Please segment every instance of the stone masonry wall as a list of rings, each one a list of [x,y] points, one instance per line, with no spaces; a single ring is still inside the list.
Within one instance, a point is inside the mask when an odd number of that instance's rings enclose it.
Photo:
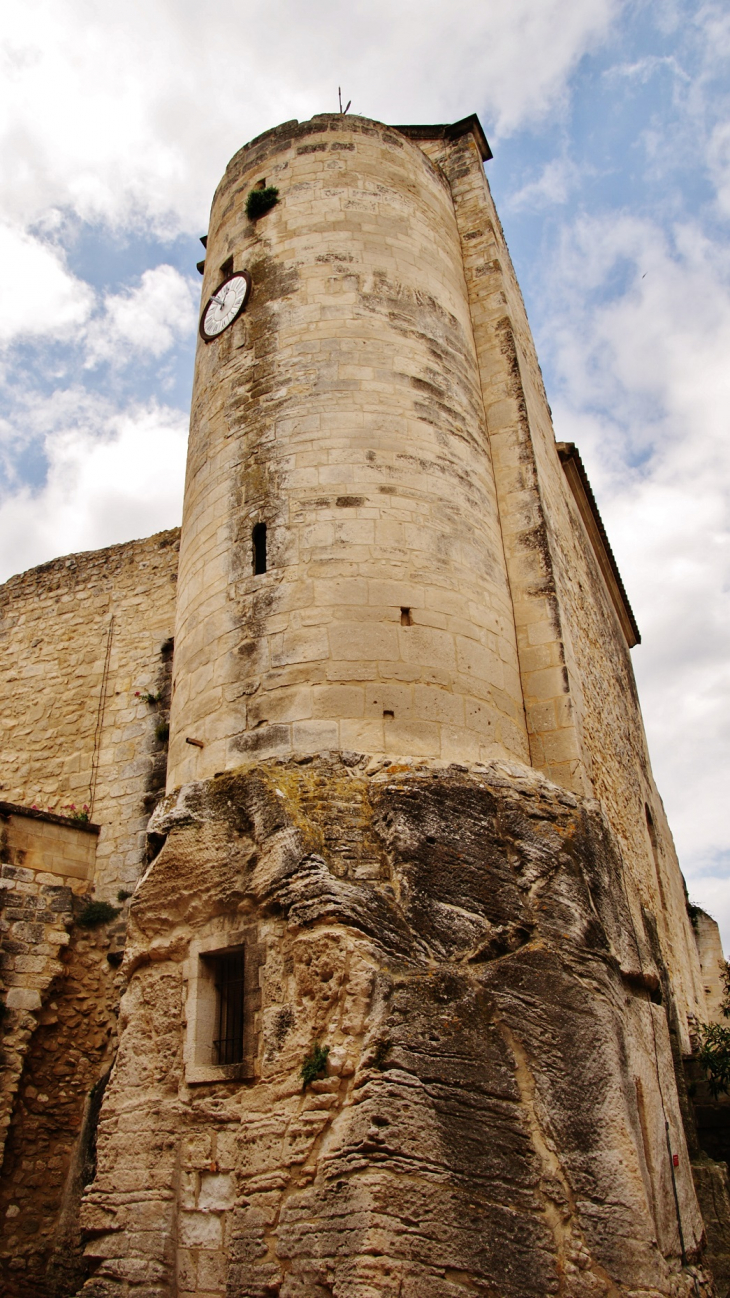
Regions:
[[[94,882],[97,894],[114,901],[119,888],[132,889],[142,869],[145,828],[156,790],[164,783],[165,740],[155,737],[169,685],[176,584],[178,531],[168,531],[144,540],[58,559],[11,579],[0,588],[0,715],[3,731],[2,798],[29,807],[34,804],[63,813],[65,807],[93,803],[93,819],[100,827]],[[163,696],[157,705],[136,696],[146,692]]]
[[[233,158],[213,200],[202,302],[217,288],[227,259],[253,276],[247,310],[218,340],[198,345],[182,535],[168,788],[235,766],[249,756],[339,748],[473,760],[497,754],[528,757],[513,621],[459,239],[448,184],[422,151],[391,127],[337,114],[282,126],[248,145]],[[246,195],[261,178],[279,187],[278,205],[254,223],[245,216]],[[252,572],[252,527],[267,526],[267,572]]]
[[[726,972],[726,965],[719,928],[715,920],[699,907],[694,907],[692,915],[693,928],[698,951],[708,1020],[716,1022],[726,1023],[723,1006],[728,994],[725,984]]]
[[[691,1020],[707,1016],[695,941],[687,913],[682,878],[663,806],[653,779],[628,646],[557,453],[550,411],[520,291],[474,137],[467,133],[456,140],[421,142],[449,177],[462,241],[516,622],[518,650],[532,762],[569,788],[591,793],[599,799],[620,842],[642,904],[656,916],[662,947],[678,1000],[682,1046],[689,1052]]]

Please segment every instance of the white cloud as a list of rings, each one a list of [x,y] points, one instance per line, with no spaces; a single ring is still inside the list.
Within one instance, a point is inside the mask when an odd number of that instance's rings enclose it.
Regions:
[[[61,554],[96,548],[146,535],[180,523],[187,434],[187,414],[152,403],[115,412],[107,403],[78,390],[68,390],[42,402],[29,403],[28,417],[36,431],[46,428],[45,447],[49,465],[46,484],[36,492],[26,486],[0,501],[0,580]]]
[[[678,227],[671,239],[651,222],[621,217],[577,221],[566,240],[552,282],[555,312],[549,328],[563,384],[560,401],[554,401],[557,435],[576,441],[583,451],[645,642],[633,654],[655,770],[695,900],[715,910],[717,887],[707,883],[707,864],[730,848],[725,812],[727,773],[730,766],[730,329],[730,253],[693,226]],[[730,918],[730,885],[725,884],[728,894],[723,911]],[[621,291],[615,289],[617,274],[624,276]]]
[[[203,222],[213,188],[231,154],[256,133],[285,118],[336,109],[337,82],[358,113],[390,121],[449,120],[476,109],[484,111],[499,131],[511,130],[560,104],[568,75],[579,59],[604,33],[621,8],[621,0],[513,0],[510,5],[454,0],[448,7],[439,0],[356,0],[348,7],[326,0],[304,10],[292,0],[220,0],[210,15],[186,0],[130,1],[124,6],[91,7],[82,0],[27,0],[6,13],[0,57],[4,128],[0,140],[0,177],[7,212],[26,221],[39,220],[49,207],[71,208],[83,217],[121,224],[139,220],[189,228]]]
[[[585,173],[567,158],[549,160],[536,180],[527,183],[519,190],[510,195],[507,206],[509,211],[535,211],[549,207],[567,203],[572,194],[585,179]]]
[[[199,288],[170,265],[160,265],[144,272],[137,286],[116,294],[106,294],[102,314],[91,322],[87,331],[87,364],[91,366],[103,360],[123,364],[139,353],[158,358],[171,349],[176,343],[194,330]]]
[[[713,131],[710,140],[707,154],[709,171],[716,190],[718,207],[723,214],[730,217],[730,121],[717,124]]]
[[[709,3],[701,6],[696,15],[695,22],[704,39],[708,58],[715,63],[719,63],[727,59],[730,54],[730,15],[725,5],[721,5]]]
[[[2,270],[0,281],[0,342],[4,343],[30,337],[67,335],[68,331],[83,324],[93,304],[93,292],[88,286],[69,273],[64,263],[63,255],[58,248],[8,224],[0,224],[0,263]]]
[[[691,79],[674,56],[665,56],[647,55],[632,63],[624,63],[613,65],[606,74],[610,78],[620,78],[645,84],[658,72],[668,71],[673,75],[686,82]]]

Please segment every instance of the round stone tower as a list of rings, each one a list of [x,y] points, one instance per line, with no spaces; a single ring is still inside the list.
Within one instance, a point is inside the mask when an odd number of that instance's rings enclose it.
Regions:
[[[332,749],[463,760],[528,756],[514,627],[460,243],[449,184],[423,150],[399,131],[362,118],[326,115],[283,125],[245,146],[231,161],[214,198],[206,254],[202,308],[233,271],[250,275],[250,294],[239,317],[210,342],[200,333],[196,363],[181,547],[168,784],[171,789],[257,757]],[[251,190],[276,186],[277,204],[253,220],[245,212]]]

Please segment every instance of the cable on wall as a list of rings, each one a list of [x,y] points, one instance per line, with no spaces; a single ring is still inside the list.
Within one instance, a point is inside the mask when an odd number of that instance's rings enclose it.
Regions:
[[[108,626],[105,655],[97,713],[91,768],[91,773],[89,791],[89,820],[93,819],[93,811],[98,775],[101,739],[106,701],[114,623],[114,615],[112,615]]]

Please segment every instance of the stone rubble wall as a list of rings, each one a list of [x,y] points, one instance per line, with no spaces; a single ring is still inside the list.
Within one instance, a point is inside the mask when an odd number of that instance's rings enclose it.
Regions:
[[[649,933],[633,926],[620,854],[601,809],[516,764],[442,768],[348,755],[265,763],[185,787],[160,806],[151,826],[164,844],[138,889],[131,910],[120,1047],[100,1119],[97,1178],[88,1190],[82,1215],[93,1272],[83,1298],[202,1298],[337,1295],[348,1298],[456,1298],[479,1291],[507,1298],[688,1298],[715,1293],[701,1262],[702,1222],[698,1211],[674,1079],[667,1015]],[[254,1020],[256,1074],[250,1081],[192,1083],[186,1075],[187,994],[191,941],[254,930],[261,998]],[[326,1074],[303,1090],[300,1067],[315,1043],[329,1047]]]
[[[106,958],[114,945],[113,926],[102,925],[89,931],[74,925],[41,1009],[37,1011],[7,1136],[0,1186],[0,1290],[5,1298],[68,1298],[83,1282],[86,1275],[79,1221],[80,1196],[95,1171],[95,1126],[101,1084],[114,1058],[120,985],[119,970]]]
[[[143,864],[145,828],[152,806],[145,798],[164,782],[164,747],[155,736],[159,708],[134,696],[168,689],[169,652],[162,648],[173,636],[177,561],[177,529],[139,541],[58,559],[12,578],[0,588],[0,711],[3,721],[3,755],[0,797],[16,804],[61,812],[71,804],[81,807],[91,802],[94,764],[97,772],[92,818],[100,827],[94,882],[97,894],[115,902],[118,889],[133,889]],[[107,680],[103,674],[109,647]]]
[[[0,1070],[0,1162],[28,1044],[38,1023],[38,1015],[52,981],[60,974],[62,953],[70,941],[74,897],[87,893],[93,883],[98,827],[75,825],[58,817],[30,812],[3,802],[0,806],[0,998],[4,1007],[2,1022],[2,1066]]]

